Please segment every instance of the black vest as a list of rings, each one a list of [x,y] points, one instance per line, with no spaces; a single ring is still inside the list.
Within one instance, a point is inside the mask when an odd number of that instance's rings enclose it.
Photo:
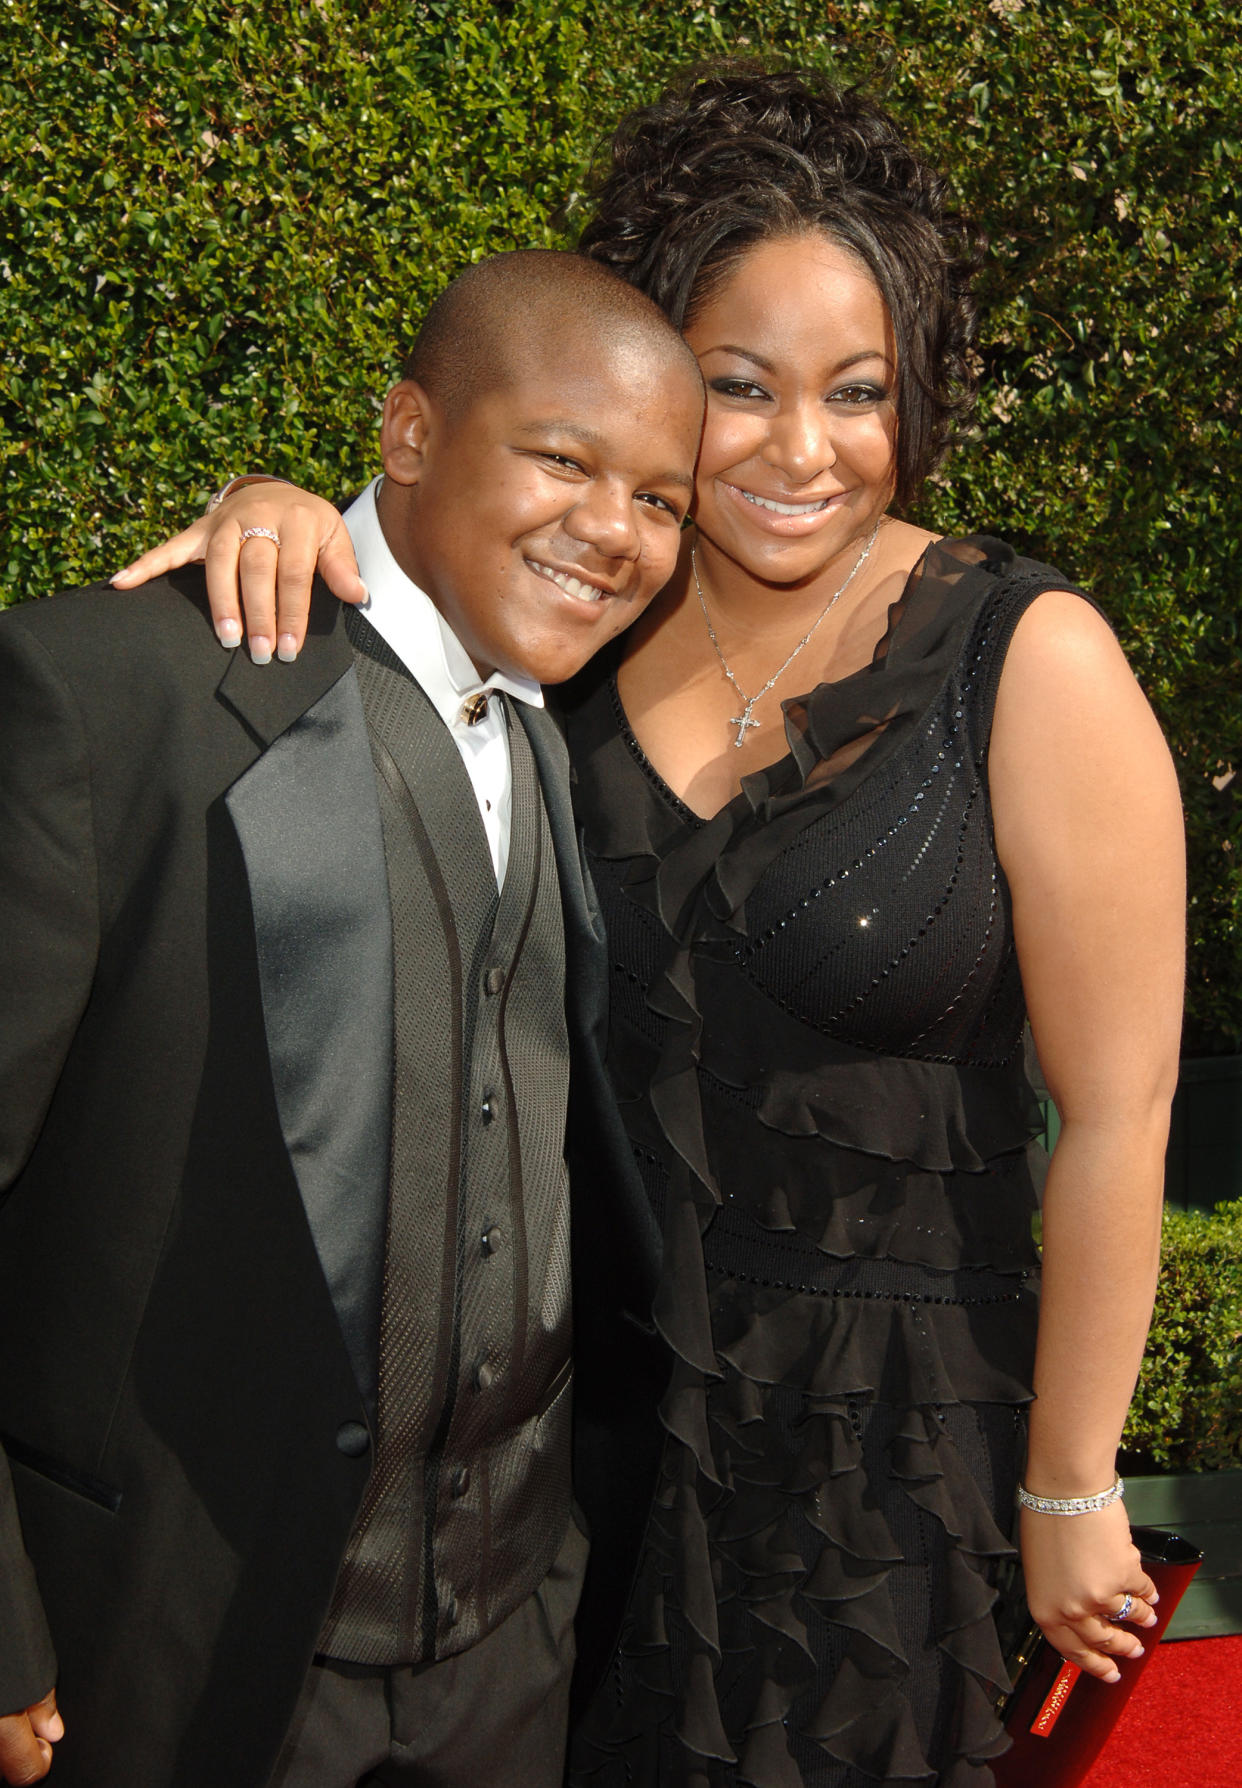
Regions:
[[[349,623],[379,789],[393,920],[395,1041],[392,1160],[379,1361],[379,1413],[375,1463],[319,1645],[328,1655],[373,1665],[419,1662],[460,1652],[498,1624],[543,1579],[563,1539],[570,1508],[569,1202],[564,1153],[569,1057],[564,1007],[565,959],[560,893],[549,829],[530,746],[519,722],[509,728],[514,791],[505,886],[499,893],[473,789],[454,742],[425,695],[373,628],[353,616]]]

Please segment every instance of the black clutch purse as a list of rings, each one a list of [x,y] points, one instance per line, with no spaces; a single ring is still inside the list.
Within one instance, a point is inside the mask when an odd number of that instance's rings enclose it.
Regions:
[[[1066,1662],[1048,1643],[1022,1604],[1008,1630],[1016,1637],[1007,1657],[1012,1689],[997,1701],[997,1709],[1012,1740],[1011,1748],[991,1764],[997,1788],[1077,1788],[1097,1759],[1202,1559],[1202,1553],[1178,1535],[1159,1529],[1132,1527],[1132,1538],[1159,1593],[1156,1625],[1138,1630],[1146,1651],[1138,1660],[1116,1659],[1122,1680],[1107,1684]]]

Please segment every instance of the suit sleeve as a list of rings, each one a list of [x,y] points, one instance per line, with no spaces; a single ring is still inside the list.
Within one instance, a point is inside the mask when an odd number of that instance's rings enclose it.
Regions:
[[[34,1148],[68,1050],[89,996],[98,947],[98,889],[89,768],[84,726],[75,700],[24,615],[0,617],[0,1201],[5,1200]],[[17,1711],[43,1696],[56,1680],[55,1658],[34,1575],[22,1541],[8,1461],[0,1449],[0,1713]],[[21,1274],[22,1261],[0,1259],[0,1277]]]
[[[8,1193],[33,1149],[90,991],[98,949],[98,893],[89,768],[83,724],[75,702],[38,640],[28,636],[17,616],[0,620],[0,1200]]]

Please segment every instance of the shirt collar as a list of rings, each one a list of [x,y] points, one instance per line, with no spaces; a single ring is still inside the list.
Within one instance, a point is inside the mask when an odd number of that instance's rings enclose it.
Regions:
[[[460,722],[464,702],[474,696],[498,689],[538,708],[544,705],[542,689],[535,680],[498,671],[482,682],[467,652],[430,597],[402,571],[385,540],[376,505],[377,476],[343,515],[370,599],[359,609],[415,678],[448,727]]]

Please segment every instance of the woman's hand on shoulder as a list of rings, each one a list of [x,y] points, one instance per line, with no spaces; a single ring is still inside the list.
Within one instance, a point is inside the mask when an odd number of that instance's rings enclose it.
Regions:
[[[254,661],[266,664],[274,652],[283,662],[296,658],[305,638],[315,571],[341,601],[360,604],[368,597],[341,514],[332,504],[294,485],[266,480],[240,488],[182,532],[159,544],[114,576],[111,582],[125,590],[193,561],[205,563],[209,602],[217,635],[224,646],[238,646],[245,634]]]
[[[1027,1599],[1033,1617],[1053,1647],[1068,1661],[1104,1681],[1118,1680],[1117,1659],[1140,1657],[1145,1649],[1138,1631],[1156,1624],[1153,1604],[1159,1597],[1131,1540],[1123,1502],[1089,1514],[1065,1516],[1022,1510],[1020,1530],[1021,1552]],[[1132,1602],[1125,1622],[1113,1619],[1123,1608],[1128,1594]]]

